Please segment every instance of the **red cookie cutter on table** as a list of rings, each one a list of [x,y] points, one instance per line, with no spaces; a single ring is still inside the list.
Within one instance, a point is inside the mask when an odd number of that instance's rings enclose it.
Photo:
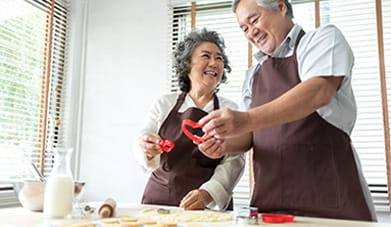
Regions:
[[[158,143],[158,144],[161,148],[162,150],[166,152],[170,152],[175,146],[174,142],[170,140],[166,140],[160,139]]]
[[[250,215],[250,217],[258,217],[258,212],[251,212]]]
[[[185,119],[182,123],[182,131],[183,131],[185,135],[195,142],[201,142],[208,134],[208,132],[204,132],[206,133],[201,137],[197,136],[198,135],[194,135],[185,127],[188,126],[192,128],[203,128],[201,127],[205,126],[198,123],[191,121],[193,120]]]
[[[262,221],[265,223],[293,223],[294,221],[294,217],[296,217],[292,215],[274,214],[262,214]]]

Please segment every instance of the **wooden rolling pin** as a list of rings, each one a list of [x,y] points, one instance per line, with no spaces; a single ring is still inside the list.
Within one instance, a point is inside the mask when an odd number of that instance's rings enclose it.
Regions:
[[[116,207],[116,201],[110,198],[109,198],[104,201],[104,202],[100,207],[98,211],[98,213],[101,218],[106,218],[115,216],[114,215],[114,214]]]

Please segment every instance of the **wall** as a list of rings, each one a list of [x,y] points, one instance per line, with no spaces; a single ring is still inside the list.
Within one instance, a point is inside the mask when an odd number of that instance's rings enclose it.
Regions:
[[[158,96],[166,92],[167,76],[167,28],[168,18],[166,1],[158,0],[139,1],[119,0],[86,0],[72,2],[73,10],[71,55],[73,93],[74,107],[71,114],[78,119],[74,125],[73,143],[79,153],[74,157],[77,170],[75,174],[76,178],[87,181],[83,199],[94,201],[111,197],[122,202],[140,202],[141,197],[148,175],[142,172],[141,168],[135,161],[132,151],[132,142],[152,101]],[[85,7],[84,12],[80,9]]]

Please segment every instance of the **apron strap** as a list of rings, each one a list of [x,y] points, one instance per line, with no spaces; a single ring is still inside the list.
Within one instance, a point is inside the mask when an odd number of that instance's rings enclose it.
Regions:
[[[219,109],[219,101],[217,97],[216,93],[214,93],[214,101],[213,99],[214,103],[214,110],[215,110]]]
[[[299,43],[301,39],[305,34],[304,30],[302,29],[301,29],[297,38],[294,49],[294,52],[295,54]]]
[[[185,92],[183,92],[178,96],[177,101],[171,112],[176,112],[174,113],[178,112],[184,101],[187,93]]]

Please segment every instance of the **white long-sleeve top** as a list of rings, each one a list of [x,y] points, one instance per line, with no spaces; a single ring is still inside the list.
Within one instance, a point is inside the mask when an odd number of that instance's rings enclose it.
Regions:
[[[232,196],[233,189],[243,173],[245,162],[244,154],[229,154],[224,157],[220,163],[215,169],[214,173],[210,179],[202,185],[199,189],[203,189],[209,192],[214,201],[207,205],[208,208],[215,209],[225,209],[228,205]],[[160,160],[160,154],[149,160],[148,160],[145,154],[138,144],[141,136],[146,133],[153,134],[157,134],[161,126],[176,103],[179,93],[170,93],[162,96],[155,101],[151,107],[140,130],[137,138],[134,143],[134,149],[133,149],[136,160],[140,163],[145,170],[151,172],[159,166]],[[236,110],[238,108],[237,104],[230,100],[229,99],[218,96],[220,108],[225,108],[225,107]],[[185,99],[178,112],[182,112],[191,107],[197,107],[189,95],[186,95]],[[213,111],[213,99],[202,109],[208,113]]]

